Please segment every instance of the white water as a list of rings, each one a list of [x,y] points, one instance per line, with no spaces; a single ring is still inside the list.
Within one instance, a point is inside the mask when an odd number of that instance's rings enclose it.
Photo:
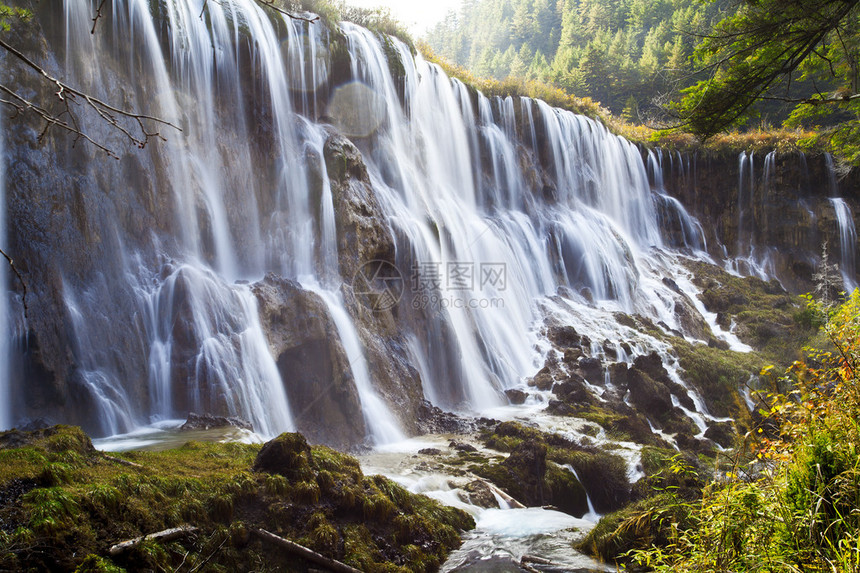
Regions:
[[[14,330],[10,314],[7,261],[0,255],[0,430],[10,428],[13,424],[11,374],[10,368],[11,362],[11,337]],[[0,249],[7,253],[6,214],[6,201],[5,197],[6,179],[5,134],[3,130],[3,118],[0,118]]]
[[[293,428],[288,393],[272,356],[249,283],[272,271],[323,295],[347,353],[366,423],[369,443],[382,444],[402,438],[401,424],[375,382],[355,319],[361,313],[344,302],[340,261],[335,205],[323,155],[329,129],[318,116],[353,138],[366,163],[372,187],[396,241],[396,265],[409,287],[396,309],[396,336],[406,358],[420,375],[425,397],[443,408],[474,412],[505,405],[503,390],[519,386],[542,365],[547,349],[538,332],[545,317],[557,313],[593,340],[618,345],[628,334],[615,328],[612,313],[640,314],[669,329],[682,330],[675,306],[686,295],[702,311],[693,286],[675,269],[679,251],[702,258],[707,247],[701,225],[663,188],[661,154],[643,160],[639,149],[595,122],[532,99],[488,98],[472,92],[393,38],[384,40],[357,26],[344,23],[351,77],[340,85],[328,85],[332,71],[329,34],[322,26],[275,16],[251,0],[211,1],[200,19],[200,0],[170,0],[160,3],[160,20],[151,17],[147,0],[117,0],[109,34],[107,21],[90,35],[92,1],[65,0],[65,44],[68,70],[82,87],[110,101],[114,84],[137,86],[126,94],[131,107],[178,123],[184,130],[124,161],[108,165],[84,148],[75,177],[112,186],[116,203],[101,198],[98,184],[84,190],[106,211],[93,224],[106,252],[87,273],[59,265],[69,329],[67,344],[83,387],[93,433],[108,435],[183,416],[192,408],[247,417],[266,436]],[[746,171],[752,177],[752,158],[741,157],[740,201],[747,204]],[[738,349],[746,347],[710,320],[714,332]],[[662,282],[667,276],[683,285],[681,296]],[[643,341],[633,354],[655,350],[654,341]],[[113,335],[123,343],[107,348],[103,341]],[[127,373],[131,368],[145,373],[138,383]],[[741,213],[738,224],[747,230],[749,215]],[[681,156],[667,159],[687,171]],[[391,68],[403,69],[403,77],[392,77]]]
[[[563,570],[615,571],[572,549],[572,544],[581,539],[594,527],[596,514],[589,514],[584,518],[579,518],[557,511],[535,507],[512,507],[494,491],[499,508],[485,508],[471,503],[469,493],[462,487],[478,477],[467,472],[456,477],[433,469],[439,457],[417,453],[424,448],[434,448],[443,452],[441,456],[456,455],[448,446],[451,436],[439,435],[428,435],[383,447],[359,457],[364,473],[384,475],[414,493],[422,493],[447,505],[467,511],[475,518],[476,528],[463,536],[463,545],[451,554],[440,570],[449,571],[459,568],[483,571],[490,563],[519,563],[522,557],[527,555],[550,560],[554,566]],[[505,407],[506,412],[541,416],[537,410],[525,412],[522,407]],[[545,420],[554,420],[566,426],[575,422],[572,418],[563,419],[547,416]],[[498,454],[474,443],[484,454]],[[507,571],[511,569],[489,569]]]
[[[853,215],[850,208],[842,198],[830,198],[831,202],[835,211],[839,228],[840,248],[840,264],[839,268],[843,278],[843,283],[846,291],[850,293],[857,289],[856,274],[856,255],[857,235]]]
[[[323,299],[328,307],[341,339],[353,374],[360,401],[365,424],[368,429],[372,445],[382,445],[402,441],[405,437],[395,418],[388,407],[373,387],[370,373],[359,336],[351,319],[344,307],[341,294],[323,290],[316,291]]]

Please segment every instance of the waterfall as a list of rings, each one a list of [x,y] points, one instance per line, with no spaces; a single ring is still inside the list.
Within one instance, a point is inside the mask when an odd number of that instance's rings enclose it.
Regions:
[[[320,290],[318,292],[328,306],[344,346],[354,377],[361,404],[364,421],[369,430],[371,445],[382,445],[404,440],[405,436],[385,403],[373,388],[370,373],[359,336],[348,313],[344,308],[342,298],[336,293]]]
[[[845,289],[849,293],[854,291],[857,287],[856,276],[856,255],[857,235],[852,211],[843,198],[829,198],[836,214],[840,244],[840,269]]]
[[[162,130],[166,140],[108,163],[87,147],[43,146],[39,160],[48,170],[39,186],[58,180],[57,202],[70,206],[57,222],[66,234],[35,255],[34,265],[49,268],[38,288],[61,309],[55,325],[35,331],[54,342],[53,369],[76,397],[63,413],[95,434],[107,435],[182,416],[193,410],[242,416],[265,436],[296,428],[290,407],[291,374],[282,372],[261,319],[255,285],[270,272],[321,296],[329,318],[346,353],[368,435],[357,438],[377,445],[398,440],[407,432],[408,412],[395,412],[393,390],[380,382],[369,338],[378,337],[420,379],[424,397],[443,408],[473,412],[505,404],[505,390],[525,383],[545,359],[540,330],[546,314],[566,299],[584,316],[591,312],[639,314],[681,332],[670,275],[678,252],[699,257],[707,248],[702,227],[663,187],[661,155],[647,154],[595,121],[529,98],[487,97],[452,79],[402,42],[345,22],[335,29],[273,13],[251,0],[208,1],[201,17],[201,0],[115,0],[110,22],[102,20],[91,35],[93,1],[65,0],[61,47],[71,80],[106,101],[126,100],[129,108],[176,123],[183,131]],[[404,281],[403,295],[388,314],[370,315],[351,297],[352,274],[367,246],[349,233],[356,219],[392,240],[382,255]],[[336,181],[329,151],[337,131],[360,151],[363,166],[346,181]],[[381,211],[348,213],[343,193],[360,192]],[[116,131],[92,121],[94,137],[117,144]],[[739,194],[745,209],[745,165],[753,172],[752,157],[743,156]],[[26,381],[0,373],[0,388],[23,387]],[[686,175],[691,169],[680,156],[666,156]],[[595,323],[593,340],[605,340],[605,327]],[[744,210],[738,218],[739,234],[750,227]]]
[[[660,226],[665,233],[671,233],[671,244],[675,247],[688,249],[695,252],[707,252],[707,243],[702,225],[692,216],[678,199],[669,195],[666,190],[664,181],[661,150],[653,151],[648,149],[647,156],[647,162],[648,176],[657,206],[657,215]],[[684,164],[679,156],[678,161],[679,168],[683,178]]]
[[[14,330],[10,313],[9,302],[8,265],[4,257],[0,256],[0,430],[11,427],[13,423],[11,373],[11,337]],[[6,199],[5,195],[6,181],[5,133],[3,129],[3,119],[0,117],[0,249],[7,253],[6,212]]]

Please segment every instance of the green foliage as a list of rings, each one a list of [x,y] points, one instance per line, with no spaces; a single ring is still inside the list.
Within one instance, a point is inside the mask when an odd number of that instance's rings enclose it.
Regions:
[[[766,109],[757,103],[782,100],[790,105],[785,127],[816,127],[824,130],[816,138],[819,144],[824,145],[854,164],[860,163],[860,98],[857,91],[860,77],[860,2],[853,0],[838,2],[821,2],[817,0],[742,0],[736,12],[719,23],[697,48],[696,55],[702,67],[710,72],[708,76],[685,90],[677,109],[693,132],[706,139],[732,126],[743,124]]]
[[[323,24],[331,29],[336,28],[338,23],[342,21],[349,21],[364,27],[378,34],[397,37],[412,48],[413,42],[411,36],[403,25],[395,19],[388,8],[366,8],[354,6],[343,0],[277,0],[271,1],[262,3],[274,4],[284,10],[297,14],[306,12],[318,15]]]
[[[749,463],[741,464],[704,489],[701,501],[695,505],[685,504],[690,510],[684,523],[673,528],[663,542],[641,543],[640,537],[610,546],[614,551],[633,546],[627,555],[639,564],[657,571],[809,571],[860,572],[860,457],[857,446],[860,441],[860,386],[855,370],[860,358],[860,291],[855,291],[847,301],[834,307],[812,301],[814,313],[827,317],[822,329],[830,342],[829,349],[807,349],[804,360],[793,363],[775,386],[790,388],[789,393],[768,395],[760,427],[748,435],[751,445]],[[766,368],[764,374],[770,376],[774,368]]]
[[[30,10],[18,7],[13,7],[4,3],[0,3],[0,32],[8,32],[13,24],[17,22],[29,20],[32,16],[32,12]]]
[[[510,77],[542,82],[571,94],[601,102],[615,114],[621,114],[624,110],[637,109],[642,115],[653,106],[652,100],[687,79],[691,71],[691,57],[696,41],[690,32],[700,33],[719,16],[721,4],[683,2],[679,0],[508,0],[504,1],[478,0],[466,3],[459,14],[451,13],[427,35],[427,43],[440,56],[468,69],[480,77],[491,77],[500,80]]]

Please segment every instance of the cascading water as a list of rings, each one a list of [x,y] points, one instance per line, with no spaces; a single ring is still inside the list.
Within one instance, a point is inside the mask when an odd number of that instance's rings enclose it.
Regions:
[[[475,411],[505,403],[503,391],[523,383],[543,361],[538,328],[558,294],[585,310],[639,314],[678,332],[684,329],[674,310],[681,294],[670,280],[676,249],[697,255],[708,248],[702,227],[663,187],[661,162],[591,120],[532,99],[488,98],[451,79],[401,42],[344,22],[338,30],[270,13],[251,0],[208,2],[185,0],[116,0],[111,27],[102,21],[91,35],[93,3],[83,0],[66,0],[63,34],[68,70],[82,87],[109,101],[122,91],[134,109],[181,125],[183,132],[165,132],[167,141],[106,165],[89,150],[70,150],[42,162],[58,166],[54,178],[70,180],[67,203],[84,202],[67,227],[82,230],[67,247],[51,245],[42,266],[56,269],[54,290],[61,293],[65,346],[56,356],[71,356],[71,365],[52,364],[52,371],[65,372],[84,413],[73,419],[95,433],[112,434],[200,410],[244,416],[266,435],[295,427],[290,410],[291,373],[281,370],[261,321],[253,283],[273,272],[322,297],[346,353],[368,436],[375,445],[400,439],[407,426],[392,408],[398,389],[382,386],[368,344],[372,322],[350,294],[360,246],[349,240],[350,215],[335,197],[327,147],[335,130],[350,137],[366,163],[368,186],[384,215],[372,223],[394,238],[391,259],[406,287],[382,333],[420,376],[425,397],[442,407]],[[595,341],[611,331],[595,324]],[[668,156],[688,175],[683,158]],[[111,141],[115,134],[106,129],[95,134]],[[105,333],[117,340],[105,345]]]
[[[857,288],[856,275],[856,255],[857,235],[852,211],[843,198],[831,198],[830,200],[836,213],[840,242],[840,270],[846,291],[850,293]]]
[[[4,257],[0,256],[0,428],[9,428],[13,424],[11,374],[10,368],[11,360],[11,338],[13,330],[9,306],[9,296],[7,262]],[[2,120],[0,120],[0,249],[6,252],[6,234],[5,189],[6,185],[5,162],[5,139]]]

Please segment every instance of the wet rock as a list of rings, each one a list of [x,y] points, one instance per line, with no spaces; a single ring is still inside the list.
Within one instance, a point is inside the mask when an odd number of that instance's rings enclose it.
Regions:
[[[440,434],[463,433],[471,431],[473,426],[470,422],[452,413],[443,411],[426,400],[423,400],[418,409],[418,414],[419,418],[418,423],[420,430],[424,433]]]
[[[417,454],[428,455],[437,456],[442,454],[442,451],[437,448],[425,448],[418,450]]]
[[[560,348],[571,348],[581,346],[581,337],[577,332],[573,326],[553,326],[547,329],[547,338],[555,345]]]
[[[501,465],[510,472],[518,477],[522,500],[529,505],[543,505],[550,502],[545,495],[543,484],[547,468],[546,460],[547,448],[544,444],[534,441],[526,440],[515,448],[507,459],[503,461]]]
[[[619,456],[606,452],[597,450],[588,452],[577,452],[571,456],[570,465],[576,470],[576,474],[587,491],[596,511],[601,514],[617,510],[629,502],[631,486],[627,478],[627,462]]]
[[[704,434],[705,437],[725,448],[733,447],[738,437],[738,435],[732,423],[728,422],[715,422],[710,425]]]
[[[563,356],[563,362],[567,365],[571,365],[578,364],[579,359],[583,357],[584,354],[581,348],[576,347],[574,348],[570,348],[565,350]]]
[[[591,357],[584,357],[579,360],[579,366],[582,371],[585,378],[593,384],[603,384],[605,380],[603,365],[599,359]]]
[[[614,360],[617,360],[618,356],[616,347],[607,339],[602,343],[602,348],[606,356]]]
[[[453,440],[449,443],[449,447],[457,451],[464,452],[476,452],[478,451],[476,447],[470,444],[463,442]]]
[[[546,408],[546,412],[554,415],[563,416],[570,416],[575,415],[576,411],[570,406],[564,402],[559,400],[550,400]]]
[[[347,281],[356,276],[361,266],[372,260],[394,262],[394,238],[387,220],[370,182],[366,167],[360,152],[351,141],[331,130],[323,149],[327,171],[330,181],[335,214],[340,273]]]
[[[571,376],[563,382],[553,385],[552,392],[567,404],[579,404],[593,401],[592,395],[585,386],[581,378],[577,376]]]
[[[528,395],[527,393],[521,390],[517,389],[509,389],[505,391],[505,395],[507,396],[510,403],[515,405],[519,405],[524,403]]]
[[[263,472],[273,474],[279,474],[291,479],[306,479],[308,475],[313,476],[311,468],[313,460],[312,451],[304,436],[298,433],[285,433],[264,444],[255,459],[252,469],[257,472]]]
[[[628,383],[629,365],[623,362],[609,364],[609,375],[611,383],[622,389],[626,389]]]
[[[584,488],[570,471],[552,462],[547,461],[547,444],[543,443],[537,431],[524,429],[515,424],[505,426],[515,433],[530,436],[518,443],[507,458],[502,463],[494,465],[486,464],[474,469],[476,473],[488,479],[516,500],[530,507],[541,507],[552,505],[572,515],[582,516],[587,510],[587,498]]]
[[[478,479],[472,481],[461,488],[468,493],[468,502],[479,507],[488,508],[499,508],[498,502],[490,486],[483,480]]]
[[[262,281],[252,285],[252,291],[257,297],[261,321],[283,382],[290,389],[288,393],[296,427],[312,441],[346,449],[364,439],[366,432],[359,398],[348,358],[344,349],[337,329],[325,303],[317,294],[303,289],[298,283],[270,273]]]
[[[676,443],[681,450],[702,454],[708,457],[712,457],[716,456],[717,452],[713,442],[708,439],[702,440],[688,434],[681,433],[677,435],[675,439]]]
[[[668,447],[668,444],[653,433],[645,417],[631,408],[621,408],[622,415],[615,418],[609,423],[607,430],[628,436],[633,441],[637,443],[663,446]]]
[[[636,357],[634,361],[634,366],[641,371],[646,374],[654,380],[664,382],[670,380],[669,375],[664,366],[661,358],[655,351],[648,354]]]
[[[550,390],[554,384],[554,380],[549,368],[545,365],[531,380],[527,381],[529,386],[535,387],[539,390],[544,391]]]
[[[670,393],[666,386],[656,381],[638,368],[630,369],[628,379],[629,401],[647,416],[654,420],[664,419],[666,413],[671,411],[673,407]]]
[[[216,428],[233,427],[246,430],[253,432],[253,427],[251,423],[238,417],[229,417],[217,416],[209,414],[198,414],[191,412],[188,416],[186,421],[179,429],[184,431],[197,430],[206,430]]]
[[[662,283],[673,291],[680,294],[681,292],[680,288],[674,280],[668,277],[662,277]]]

